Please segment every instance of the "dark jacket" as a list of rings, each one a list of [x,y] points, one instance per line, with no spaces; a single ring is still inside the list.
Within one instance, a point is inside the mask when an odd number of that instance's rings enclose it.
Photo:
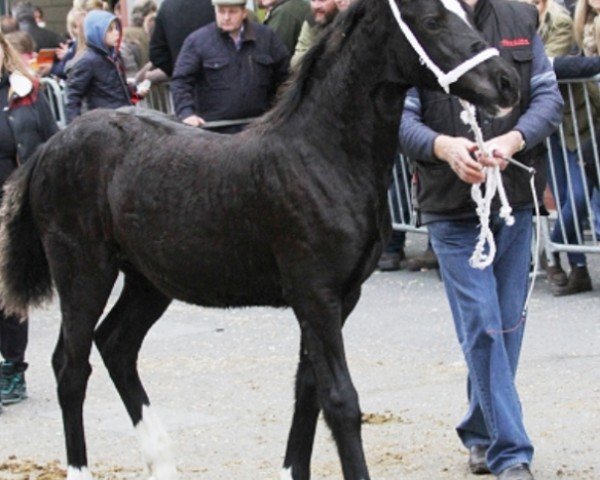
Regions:
[[[172,76],[176,60],[183,44],[188,35],[203,26],[215,21],[215,15],[211,0],[165,0],[161,5],[156,16],[155,27],[150,42],[150,60],[154,66],[164,71],[168,76]]]
[[[291,53],[293,53],[303,24],[310,12],[310,4],[304,0],[279,0],[271,10],[267,14],[263,23],[273,29]]]
[[[545,151],[543,140],[557,128],[561,121],[563,103],[550,62],[545,54],[542,42],[536,32],[538,16],[536,9],[525,3],[500,0],[478,0],[474,14],[475,24],[489,43],[500,51],[500,55],[516,68],[521,78],[521,102],[505,117],[492,119],[478,113],[479,123],[486,140],[517,129],[524,135],[527,149],[514,157],[520,161],[537,169],[536,186],[540,196],[546,184]],[[460,180],[447,163],[433,156],[433,141],[440,134],[474,139],[469,127],[460,120],[461,108],[457,98],[438,92],[412,90],[409,94],[401,122],[400,139],[404,153],[416,161],[416,206],[424,223],[441,216],[456,217],[475,214],[475,205],[470,196],[471,185]],[[513,208],[528,207],[532,202],[528,175],[514,166],[509,166],[502,175],[509,201]],[[497,204],[492,208],[497,210]]]
[[[33,39],[35,43],[35,50],[38,51],[42,49],[58,48],[62,40],[60,35],[48,29],[40,27],[33,21],[24,20],[24,21],[19,22],[19,29],[29,34]]]
[[[27,96],[18,98],[15,94],[9,101],[8,96],[9,85],[7,78],[3,77],[0,81],[0,108],[8,108],[7,120],[15,141],[17,152],[16,164],[21,164],[27,161],[36,148],[50,138],[58,129],[45,95],[35,86]]]
[[[245,21],[241,49],[237,50],[229,34],[220,31],[214,23],[200,29],[193,33],[186,39],[176,64],[171,86],[176,113],[182,119],[195,114],[208,121],[244,118],[257,116],[263,113],[269,108],[277,88],[287,76],[289,59],[289,52],[270,27]]]
[[[131,92],[126,82],[122,62],[117,51],[107,48],[104,42],[104,36],[110,24],[117,17],[107,12],[96,10],[87,14],[85,22],[85,31],[87,48],[80,58],[76,60],[67,82],[67,97],[66,114],[68,123],[81,114],[82,101],[86,99],[88,111],[98,108],[109,108],[114,109],[124,106],[131,105]]]

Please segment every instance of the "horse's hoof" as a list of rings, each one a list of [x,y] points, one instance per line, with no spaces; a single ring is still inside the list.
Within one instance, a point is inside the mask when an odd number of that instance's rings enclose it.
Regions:
[[[69,466],[67,470],[67,480],[94,480],[93,477],[87,467],[76,468],[76,467]]]

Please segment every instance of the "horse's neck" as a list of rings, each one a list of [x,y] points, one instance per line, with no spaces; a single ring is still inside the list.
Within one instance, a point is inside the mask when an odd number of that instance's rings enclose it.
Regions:
[[[360,163],[363,168],[368,168],[377,175],[382,171],[389,170],[397,144],[397,135],[401,111],[407,86],[390,77],[389,55],[384,50],[390,41],[389,29],[383,28],[382,23],[364,17],[347,38],[340,39],[345,43],[334,56],[330,56],[330,65],[323,71],[323,64],[316,67],[325,73],[321,78],[313,78],[298,110],[289,120],[310,118],[310,122],[302,121],[301,129],[308,139],[320,139],[333,147],[328,152],[343,151],[347,161]]]

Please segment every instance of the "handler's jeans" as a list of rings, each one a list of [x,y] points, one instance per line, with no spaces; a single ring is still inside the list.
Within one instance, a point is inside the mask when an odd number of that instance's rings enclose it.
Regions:
[[[494,475],[517,463],[532,463],[533,447],[524,428],[520,402],[514,381],[522,342],[524,326],[522,312],[527,292],[532,232],[532,215],[530,210],[514,212],[515,223],[511,228],[495,215],[490,222],[497,248],[494,264],[482,271],[471,267],[468,261],[474,249],[479,231],[476,219],[433,222],[428,225],[433,248],[438,258],[458,337],[469,370],[468,387],[470,404],[467,414],[457,428],[458,434],[466,448],[479,444],[488,446],[487,463]]]

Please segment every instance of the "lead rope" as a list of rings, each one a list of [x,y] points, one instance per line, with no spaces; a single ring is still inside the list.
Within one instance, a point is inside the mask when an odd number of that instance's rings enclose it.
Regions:
[[[497,192],[501,201],[500,217],[504,219],[508,226],[513,226],[514,220],[512,209],[509,204],[503,184],[499,167],[485,167],[486,176],[485,189],[485,197],[481,191],[481,184],[473,184],[471,188],[471,196],[477,205],[476,209],[480,222],[481,229],[475,249],[469,261],[470,265],[474,268],[484,269],[492,264],[496,250],[496,245],[489,224],[492,200]],[[501,330],[489,330],[488,333],[509,333],[516,330],[526,319],[529,304],[534,288],[539,266],[539,253],[541,231],[540,208],[535,188],[535,169],[531,168],[512,158],[504,157],[506,161],[528,172],[530,176],[530,186],[534,204],[536,223],[536,234],[534,252],[532,278],[521,316],[518,322],[512,328]],[[482,133],[477,121],[474,106],[459,98],[463,111],[460,119],[472,129],[478,147],[483,154],[489,156],[493,150],[493,146],[489,148],[485,145]],[[488,245],[488,253],[484,255],[486,241]]]
[[[476,204],[476,209],[480,222],[480,233],[473,253],[469,261],[470,266],[482,270],[492,264],[496,250],[495,241],[489,225],[492,201],[497,192],[500,198],[501,206],[499,215],[510,227],[515,223],[512,214],[512,209],[508,201],[504,187],[499,166],[494,167],[485,167],[486,178],[485,185],[485,195],[482,195],[481,184],[472,184],[471,189],[471,196]],[[459,99],[460,103],[463,108],[461,115],[461,120],[470,127],[474,134],[478,148],[483,154],[491,158],[493,148],[489,148],[484,142],[483,135],[477,121],[474,107],[463,99]],[[486,242],[488,246],[488,254],[484,253]]]

